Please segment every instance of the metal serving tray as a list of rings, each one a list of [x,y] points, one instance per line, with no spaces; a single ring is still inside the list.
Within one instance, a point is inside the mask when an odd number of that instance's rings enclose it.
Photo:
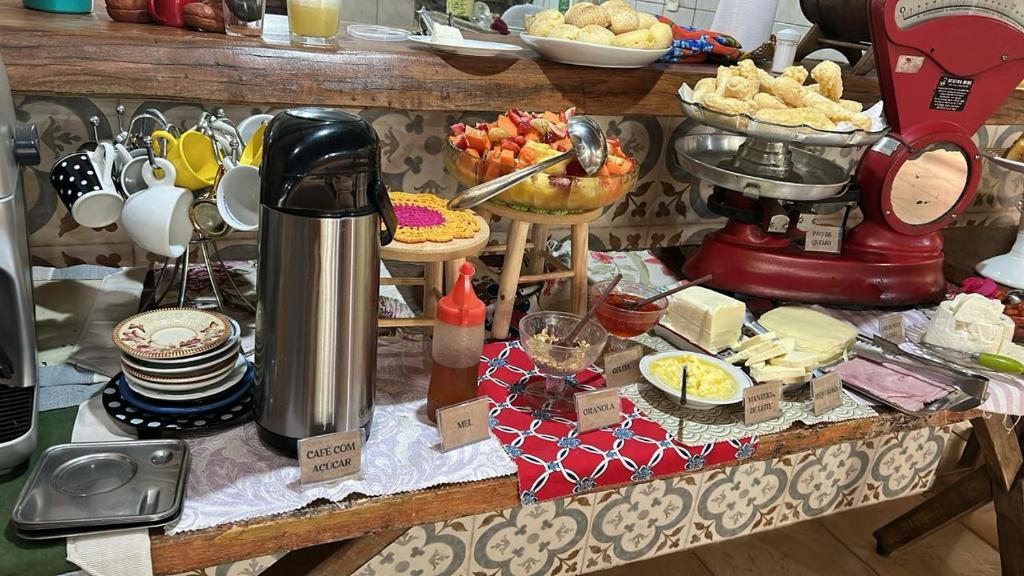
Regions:
[[[147,440],[64,444],[51,447],[44,452],[25,485],[12,512],[12,524],[17,530],[31,532],[79,529],[91,527],[120,527],[124,525],[157,525],[171,520],[180,512],[188,472],[189,450],[183,440]]]

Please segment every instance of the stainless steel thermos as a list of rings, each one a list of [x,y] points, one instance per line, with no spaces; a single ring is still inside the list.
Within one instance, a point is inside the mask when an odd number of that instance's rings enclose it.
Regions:
[[[387,192],[380,179],[380,153],[378,137],[372,127],[358,116],[323,107],[286,110],[271,121],[265,133],[262,162],[255,362],[257,395],[256,420],[261,440],[284,453],[295,454],[297,440],[327,433],[362,428],[369,434],[375,383],[380,246],[389,243],[397,223]]]

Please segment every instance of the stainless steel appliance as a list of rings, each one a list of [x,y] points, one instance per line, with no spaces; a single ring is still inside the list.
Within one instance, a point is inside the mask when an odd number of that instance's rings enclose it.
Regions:
[[[378,138],[372,127],[357,116],[331,109],[307,108],[284,111],[273,119],[265,132],[262,165],[255,364],[257,393],[256,420],[262,441],[284,453],[295,454],[297,439],[360,428],[370,432],[375,382],[380,246],[389,243],[397,223],[387,192],[380,179],[380,152]]]
[[[15,119],[13,103],[6,71],[0,58],[0,474],[4,474],[28,459],[34,449],[36,436],[36,364],[33,297],[25,220],[25,209],[18,164],[33,165],[40,162],[34,126],[19,126]]]

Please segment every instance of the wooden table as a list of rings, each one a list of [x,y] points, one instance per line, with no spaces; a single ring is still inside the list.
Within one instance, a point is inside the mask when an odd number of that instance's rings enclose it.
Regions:
[[[23,9],[20,0],[0,0],[0,53],[7,67],[13,92],[21,93],[171,100],[228,104],[375,107],[414,110],[503,111],[512,107],[555,110],[576,106],[588,114],[682,116],[677,94],[679,86],[714,74],[715,66],[704,64],[657,64],[637,70],[613,70],[565,65],[544,60],[527,47],[519,56],[504,58],[478,58],[439,54],[410,43],[375,43],[345,37],[334,51],[289,46],[285,16],[267,15],[264,39],[249,39],[146,24],[142,25],[111,22],[98,3],[97,12],[87,15],[58,15]],[[879,99],[877,76],[844,75],[844,97],[872,104]],[[1015,124],[1024,119],[1024,93],[1017,91],[988,119],[991,124]],[[504,36],[501,41],[519,43],[518,37]]]
[[[519,506],[518,485],[515,475],[470,483],[444,486],[413,493],[374,498],[350,498],[340,505],[328,503],[313,505],[301,510],[270,518],[251,520],[170,536],[154,531],[150,534],[154,570],[155,574],[171,574],[288,550],[296,550],[327,543],[348,540],[332,550],[331,574],[347,574],[339,566],[354,571],[410,527]],[[799,424],[783,432],[762,437],[754,460],[764,460],[849,441],[874,438],[895,432],[946,425],[979,416],[979,412],[957,413],[942,412],[922,419],[892,412],[887,412],[872,418],[808,427]]]

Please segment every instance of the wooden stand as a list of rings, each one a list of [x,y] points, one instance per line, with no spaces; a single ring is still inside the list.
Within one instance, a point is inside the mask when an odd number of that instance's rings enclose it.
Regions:
[[[490,337],[499,340],[508,338],[512,313],[518,285],[563,278],[571,278],[571,312],[582,315],[586,309],[587,270],[589,223],[598,219],[604,211],[600,209],[565,215],[551,215],[518,210],[492,202],[486,202],[475,209],[482,215],[493,214],[509,220],[511,224],[507,234],[506,244],[486,248],[482,253],[505,253],[505,260],[500,274],[498,298],[495,308]],[[571,225],[571,268],[567,268],[544,249],[549,227],[557,225]],[[526,274],[522,275],[522,263],[527,247],[531,250],[530,264]],[[550,263],[555,271],[544,273],[544,262]],[[486,266],[488,274],[497,276],[496,271]],[[526,242],[532,225],[532,243]]]
[[[381,248],[381,259],[412,263],[422,263],[424,267],[424,278],[397,277],[380,279],[381,285],[412,286],[424,286],[423,310],[424,314],[415,318],[379,319],[379,327],[384,328],[409,327],[433,327],[438,298],[451,287],[458,276],[458,269],[467,258],[478,255],[486,244],[490,235],[489,226],[483,218],[476,216],[480,229],[471,239],[456,239],[449,242],[427,242],[414,244],[393,242]]]
[[[830,48],[839,51],[850,62],[852,74],[865,75],[874,68],[874,57],[871,45],[866,43],[840,41],[827,38],[818,26],[814,25],[804,36],[797,48],[796,61],[800,62],[809,54],[817,50]]]
[[[1003,576],[1024,576],[1024,548],[1020,545],[1024,540],[1024,484],[1021,477],[1022,466],[1024,462],[1019,437],[1020,430],[1006,431],[999,415],[993,415],[988,418],[978,417],[970,420],[974,431],[972,442],[976,441],[984,460],[984,465],[977,468],[937,493],[924,502],[875,532],[877,551],[883,555],[888,555],[901,547],[921,539],[949,523],[993,501],[995,505],[1000,555]]]

